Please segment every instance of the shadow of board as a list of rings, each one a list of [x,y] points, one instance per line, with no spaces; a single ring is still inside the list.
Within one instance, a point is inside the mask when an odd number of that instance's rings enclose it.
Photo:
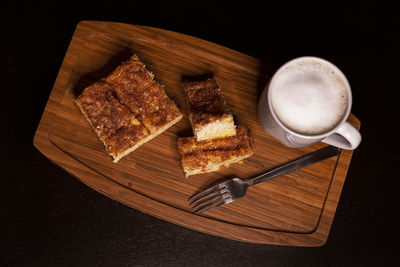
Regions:
[[[125,61],[127,61],[133,54],[132,49],[128,48],[124,48],[113,56],[106,64],[95,71],[82,75],[78,80],[76,84],[73,88],[73,93],[75,98],[79,96],[83,91],[83,90],[97,81],[101,80],[108,76],[113,71]]]

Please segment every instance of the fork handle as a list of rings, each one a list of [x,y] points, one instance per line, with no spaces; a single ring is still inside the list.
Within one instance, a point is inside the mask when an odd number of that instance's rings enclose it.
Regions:
[[[247,185],[250,186],[254,185],[273,178],[280,176],[299,169],[329,158],[339,154],[339,148],[332,146],[328,146],[328,147],[318,150],[300,158],[269,171],[254,178],[247,182]]]

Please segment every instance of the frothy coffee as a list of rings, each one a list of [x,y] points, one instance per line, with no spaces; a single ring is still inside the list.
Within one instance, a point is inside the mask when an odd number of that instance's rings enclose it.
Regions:
[[[346,112],[347,104],[348,100],[345,83],[340,75],[331,67],[328,64],[312,59],[295,61],[281,69],[275,76],[270,85],[272,107],[279,120],[288,128],[297,133],[309,135],[316,135],[324,133],[334,128],[342,119]]]

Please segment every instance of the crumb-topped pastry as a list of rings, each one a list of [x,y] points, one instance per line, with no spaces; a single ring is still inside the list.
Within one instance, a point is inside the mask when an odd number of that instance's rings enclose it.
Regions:
[[[185,81],[183,87],[189,108],[189,119],[191,123],[195,137],[199,141],[223,137],[232,136],[236,134],[236,127],[234,123],[233,115],[225,110],[224,102],[218,92],[221,90],[219,86],[214,78],[207,78],[209,79],[198,81]]]
[[[178,141],[178,148],[181,155],[182,167],[187,177],[191,175],[215,171],[219,170],[221,165],[229,166],[229,164],[239,162],[253,155],[255,151],[254,143],[250,129],[244,126],[237,126],[236,135],[227,137],[213,139],[211,140],[197,141],[195,137],[179,138]]]
[[[125,62],[116,69],[106,78],[93,84],[85,89],[75,102],[94,129],[96,133],[105,146],[107,151],[113,158],[115,162],[136,149],[141,145],[163,132],[182,118],[182,113],[175,104],[166,94],[161,85],[155,81],[153,76],[135,54],[129,60]]]

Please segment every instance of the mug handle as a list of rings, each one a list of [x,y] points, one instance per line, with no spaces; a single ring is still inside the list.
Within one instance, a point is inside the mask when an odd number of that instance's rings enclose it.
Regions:
[[[353,150],[358,147],[361,141],[361,135],[357,129],[352,125],[348,122],[346,121],[331,135],[323,139],[322,142],[341,148],[349,150]]]

